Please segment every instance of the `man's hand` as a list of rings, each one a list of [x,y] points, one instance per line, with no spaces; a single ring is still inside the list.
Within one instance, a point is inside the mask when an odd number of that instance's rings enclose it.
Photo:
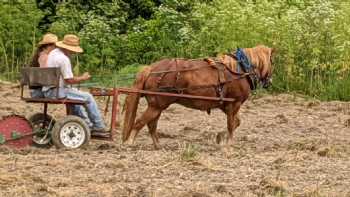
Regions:
[[[65,82],[68,84],[77,84],[83,81],[89,80],[91,77],[91,76],[88,72],[84,72],[86,73],[83,73],[83,75],[71,78],[72,79],[65,79]]]
[[[81,76],[83,80],[89,80],[91,77],[89,73],[88,72],[84,72],[86,73],[82,73],[84,74]]]

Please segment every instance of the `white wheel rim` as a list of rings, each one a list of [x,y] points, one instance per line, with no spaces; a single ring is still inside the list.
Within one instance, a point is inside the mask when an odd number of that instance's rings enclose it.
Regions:
[[[85,141],[86,137],[86,134],[83,127],[78,123],[74,122],[68,122],[61,128],[60,133],[60,139],[63,145],[68,148],[77,148],[81,146]]]

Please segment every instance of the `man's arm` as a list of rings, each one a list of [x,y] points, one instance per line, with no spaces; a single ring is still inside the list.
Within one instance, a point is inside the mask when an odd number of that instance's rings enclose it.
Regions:
[[[82,82],[83,81],[89,80],[92,77],[88,74],[90,73],[85,72],[83,75],[74,77],[72,78],[64,79],[66,84],[77,84]]]
[[[75,76],[73,75],[71,63],[69,58],[65,56],[63,56],[60,60],[59,62],[61,70],[65,84],[77,84],[87,80],[91,78],[91,76],[86,71],[83,75],[79,76]]]

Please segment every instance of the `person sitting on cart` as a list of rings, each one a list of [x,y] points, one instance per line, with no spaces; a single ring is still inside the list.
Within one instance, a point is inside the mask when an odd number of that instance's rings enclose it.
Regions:
[[[87,72],[80,76],[74,76],[73,73],[70,58],[73,54],[83,53],[83,50],[80,46],[80,42],[79,38],[75,35],[71,34],[67,34],[62,41],[56,42],[56,48],[48,55],[47,66],[50,67],[59,67],[61,71],[62,76],[60,80],[59,89],[59,95],[57,95],[57,89],[52,87],[43,87],[43,91],[46,98],[64,98],[84,101],[88,103],[85,105],[86,113],[81,105],[73,105],[71,109],[73,114],[79,116],[85,120],[88,124],[91,129],[92,134],[107,134],[105,129],[105,125],[102,119],[102,117],[97,104],[93,97],[90,93],[81,91],[71,87],[68,85],[77,84],[90,79],[91,77],[89,73]]]
[[[43,36],[42,40],[38,43],[38,47],[33,56],[30,66],[33,67],[47,67],[47,62],[48,54],[53,50],[56,48],[55,44],[58,40],[58,38],[55,34],[49,33],[48,33]],[[33,86],[32,85],[30,95],[31,93],[31,97],[36,98],[42,98],[44,97],[41,86]]]

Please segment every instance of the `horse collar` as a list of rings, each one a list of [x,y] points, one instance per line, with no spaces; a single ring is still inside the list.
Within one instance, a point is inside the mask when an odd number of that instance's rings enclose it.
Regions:
[[[235,57],[237,61],[242,68],[244,72],[249,73],[251,73],[251,71],[254,71],[255,66],[254,66],[246,55],[243,49],[240,48],[239,47],[235,53]]]
[[[238,72],[240,72],[240,68],[242,68],[243,72],[248,73],[247,77],[250,87],[251,90],[255,90],[259,81],[259,77],[257,73],[255,71],[255,64],[254,66],[246,55],[243,49],[239,48],[238,48],[236,52],[233,54],[232,54],[237,61],[239,65],[238,67],[237,65]]]

